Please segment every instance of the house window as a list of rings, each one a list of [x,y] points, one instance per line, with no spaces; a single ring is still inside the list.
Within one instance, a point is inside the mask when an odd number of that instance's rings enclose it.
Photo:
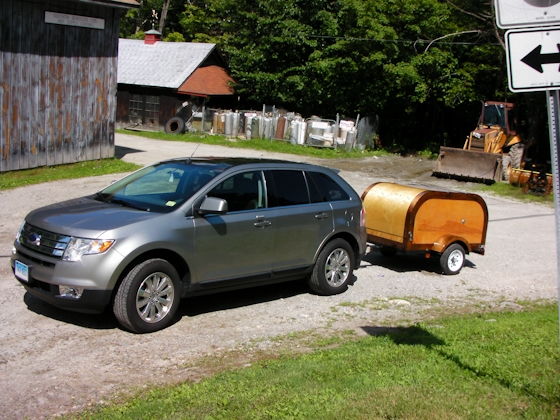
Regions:
[[[146,95],[146,108],[145,118],[146,116],[145,124],[152,125],[158,125],[159,121],[158,119],[159,113],[159,96]]]
[[[130,112],[130,119],[131,123],[137,124],[139,125],[143,124],[143,95],[135,94],[131,94],[130,99],[130,106],[129,104]]]
[[[159,123],[159,116],[160,100],[159,96],[135,94],[131,94],[129,106],[130,118],[131,123],[139,125],[157,126]]]

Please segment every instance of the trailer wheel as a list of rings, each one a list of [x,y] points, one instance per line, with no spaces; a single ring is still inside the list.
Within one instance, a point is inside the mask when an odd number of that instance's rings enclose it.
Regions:
[[[452,244],[443,253],[440,258],[440,265],[442,270],[444,274],[450,275],[454,275],[459,273],[464,265],[465,259],[465,250],[461,245],[457,244]]]
[[[174,117],[167,121],[167,122],[165,126],[165,132],[168,134],[179,134],[183,132],[185,128],[185,124],[184,120],[180,117]]]

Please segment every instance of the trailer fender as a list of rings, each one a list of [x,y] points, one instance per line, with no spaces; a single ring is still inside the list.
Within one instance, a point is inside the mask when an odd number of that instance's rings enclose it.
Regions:
[[[465,250],[466,255],[472,251],[470,244],[463,238],[458,236],[452,235],[444,235],[438,239],[432,246],[431,251],[436,253],[441,254],[452,244],[457,243],[461,244]]]

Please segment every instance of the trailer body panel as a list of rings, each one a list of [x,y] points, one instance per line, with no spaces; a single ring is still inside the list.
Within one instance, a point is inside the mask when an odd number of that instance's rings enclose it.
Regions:
[[[468,252],[483,253],[486,237],[488,218],[488,212],[486,204],[482,198],[476,194],[428,190],[419,188],[390,183],[376,183],[367,188],[361,196],[366,212],[366,229],[369,243],[394,248],[401,251],[432,251],[440,254],[452,243],[462,243]]]

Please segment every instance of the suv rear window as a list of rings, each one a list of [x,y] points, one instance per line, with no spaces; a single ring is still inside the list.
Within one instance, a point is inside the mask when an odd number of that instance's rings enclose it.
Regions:
[[[313,202],[319,202],[340,201],[349,200],[350,198],[348,194],[343,190],[341,186],[326,174],[317,172],[307,172],[309,183],[310,194]]]
[[[347,192],[336,182],[326,174],[318,172],[306,172],[289,170],[274,170],[265,172],[268,189],[268,199],[269,207],[278,207],[313,203],[350,200],[350,198]]]

